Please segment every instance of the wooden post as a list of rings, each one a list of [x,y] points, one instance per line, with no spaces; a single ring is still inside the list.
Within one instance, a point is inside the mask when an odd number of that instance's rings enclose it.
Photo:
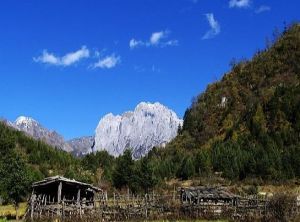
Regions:
[[[77,204],[80,204],[80,197],[81,191],[79,187],[77,194]]]
[[[187,197],[187,191],[185,191],[185,199],[186,203],[188,198]]]
[[[65,206],[64,208],[65,202],[65,198],[63,198],[62,203],[62,220],[64,218],[65,214],[64,209],[65,211]]]
[[[174,184],[173,196],[173,200],[175,203],[176,195],[176,189]]]
[[[57,200],[58,204],[61,202],[61,198],[62,188],[62,182],[60,182],[58,188],[57,196]]]
[[[92,192],[94,193],[93,196],[92,201],[93,199],[93,206],[96,213],[97,208],[96,204],[97,205],[96,199],[95,195],[96,197],[96,192]]]
[[[32,192],[31,201],[31,221],[33,221],[34,211],[35,196],[34,191]]]
[[[57,215],[59,215],[60,217],[61,213],[60,211],[61,205],[60,207],[61,201],[62,187],[62,182],[60,182],[58,186],[57,199],[57,204],[58,208],[57,211]]]
[[[147,201],[147,194],[145,194],[145,216],[146,220],[148,216]]]
[[[127,201],[129,201],[130,197],[130,191],[128,186],[127,191]]]
[[[115,221],[116,217],[116,213],[115,215],[116,209],[116,202],[115,197],[116,199],[115,194],[115,192],[113,196],[114,196],[114,200],[113,204],[114,202],[113,206],[112,210],[113,208],[114,219]]]

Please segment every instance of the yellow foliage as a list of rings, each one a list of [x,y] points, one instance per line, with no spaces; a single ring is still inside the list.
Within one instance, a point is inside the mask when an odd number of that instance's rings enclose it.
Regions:
[[[14,206],[12,205],[0,205],[0,217],[12,216],[16,216],[16,212]],[[27,203],[23,202],[25,203],[20,203],[18,210],[18,214],[20,218],[21,217],[25,214],[27,205]]]
[[[232,114],[228,114],[224,121],[223,122],[223,128],[226,130],[228,130],[232,128],[234,123],[234,122]]]

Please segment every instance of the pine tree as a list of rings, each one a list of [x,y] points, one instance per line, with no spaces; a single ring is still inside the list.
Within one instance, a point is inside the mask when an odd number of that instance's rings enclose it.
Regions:
[[[149,161],[148,157],[144,157],[143,159],[142,157],[141,163],[138,174],[139,174],[139,182],[140,186],[145,193],[148,193],[150,189],[151,189],[156,185],[157,181],[154,175],[154,171],[150,161]]]
[[[134,161],[132,158],[132,153],[128,148],[124,153],[123,155],[119,156],[116,160],[116,165],[112,175],[113,185],[117,188],[119,189],[125,187],[129,187],[130,183],[133,181],[134,169]]]

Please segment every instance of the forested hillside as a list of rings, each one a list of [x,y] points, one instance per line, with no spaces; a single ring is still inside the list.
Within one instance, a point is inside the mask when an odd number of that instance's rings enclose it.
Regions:
[[[47,176],[51,176],[57,174],[69,176],[83,180],[88,180],[81,169],[79,159],[75,159],[72,155],[59,149],[56,149],[40,141],[32,139],[23,133],[12,128],[1,122],[0,123],[0,179],[1,177],[0,186],[0,197],[6,201],[11,202],[19,201],[26,197],[30,188],[32,182],[43,178]]]
[[[223,76],[222,80],[209,85],[204,93],[195,98],[191,106],[186,110],[183,127],[179,131],[179,136],[168,145],[167,149],[160,154],[161,165],[160,169],[166,177],[176,176],[183,178],[191,177],[196,175],[200,176],[211,171],[217,171],[222,172],[224,177],[232,179],[243,179],[247,177],[259,177],[265,179],[280,179],[300,177],[300,50],[300,24],[295,24],[286,30],[274,40],[274,44],[261,51],[256,53],[251,60],[232,64],[232,70]],[[176,167],[171,169],[171,165]]]

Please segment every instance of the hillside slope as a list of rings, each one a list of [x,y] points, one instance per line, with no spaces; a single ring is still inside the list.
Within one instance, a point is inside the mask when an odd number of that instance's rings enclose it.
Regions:
[[[257,52],[250,61],[244,61],[234,64],[231,71],[223,76],[222,80],[209,85],[204,93],[200,94],[186,111],[183,126],[178,136],[170,143],[161,159],[163,171],[170,163],[178,167],[166,174],[169,178],[173,174],[185,178],[211,171],[221,171],[225,177],[234,178],[259,177],[273,179],[300,177],[300,50],[300,26],[296,24],[286,30],[275,40],[273,45],[263,51]],[[186,175],[181,176],[184,170]]]
[[[183,130],[189,132],[199,145],[204,145],[219,137],[223,140],[242,134],[253,133],[250,122],[253,124],[259,124],[266,133],[277,133],[286,127],[290,130],[298,130],[295,118],[298,116],[297,104],[299,95],[298,92],[300,73],[300,26],[296,25],[284,33],[272,47],[256,54],[251,61],[241,62],[234,65],[232,71],[226,74],[220,82],[209,85],[205,93],[199,95],[192,105],[186,112],[184,120]],[[250,118],[261,113],[263,119]]]
[[[0,121],[0,153],[4,156],[6,153],[13,152],[17,158],[21,158],[24,163],[28,168],[29,173],[32,181],[44,178],[44,177],[58,174],[63,175],[67,175],[79,178],[80,176],[80,163],[79,159],[76,159],[73,155],[62,150],[51,146],[40,140],[33,139],[25,133],[21,131],[15,129]],[[4,158],[3,161],[5,162],[9,161]],[[0,162],[0,169],[1,167],[1,160]]]

